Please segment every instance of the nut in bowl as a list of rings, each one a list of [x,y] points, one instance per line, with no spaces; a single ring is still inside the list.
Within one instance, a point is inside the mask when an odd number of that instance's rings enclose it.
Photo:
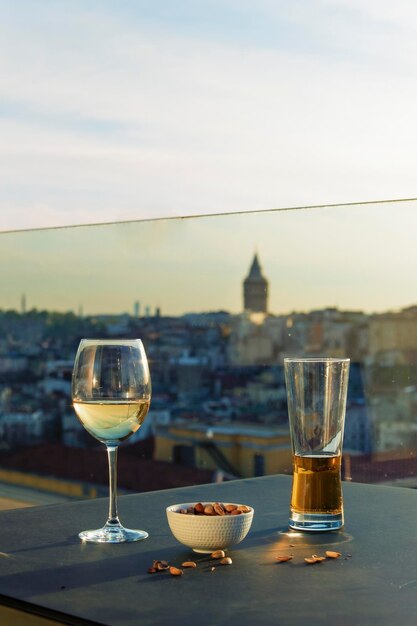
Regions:
[[[192,503],[185,503],[168,506],[166,510],[168,523],[172,533],[179,542],[199,553],[210,553],[219,549],[224,550],[241,542],[246,536],[252,523],[254,512],[253,508],[244,504],[211,502],[196,502]]]

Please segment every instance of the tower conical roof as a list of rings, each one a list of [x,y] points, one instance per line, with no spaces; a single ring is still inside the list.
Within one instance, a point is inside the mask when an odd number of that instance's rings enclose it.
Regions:
[[[245,281],[267,282],[262,273],[257,253],[255,253],[249,273]]]

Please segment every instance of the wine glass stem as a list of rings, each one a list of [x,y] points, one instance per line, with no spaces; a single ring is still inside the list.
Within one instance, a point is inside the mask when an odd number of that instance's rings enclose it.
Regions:
[[[109,467],[109,510],[107,524],[113,526],[120,525],[117,509],[117,458],[118,446],[107,446],[107,450]]]

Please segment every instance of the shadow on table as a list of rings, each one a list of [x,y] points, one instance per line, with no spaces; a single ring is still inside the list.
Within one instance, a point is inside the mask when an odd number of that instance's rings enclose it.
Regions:
[[[197,554],[180,544],[159,549],[153,548],[143,552],[143,543],[139,549],[123,555],[114,555],[115,546],[108,546],[89,544],[80,545],[77,537],[71,537],[68,541],[31,548],[31,552],[41,551],[47,548],[81,547],[77,554],[77,562],[70,564],[51,562],[50,566],[36,570],[36,576],[29,564],[34,558],[26,559],[24,555],[14,561],[14,570],[18,567],[27,567],[26,571],[14,572],[9,569],[0,578],[0,593],[24,600],[33,600],[36,596],[62,592],[66,590],[89,587],[98,584],[117,581],[119,585],[124,578],[138,577],[138,581],[160,581],[167,577],[147,574],[155,559],[165,560],[177,566],[187,560],[195,560],[199,567],[209,568],[218,564],[210,560],[210,555]],[[242,543],[232,547],[227,553],[239,559],[251,559],[254,552],[259,556],[266,556],[277,552],[309,548],[313,553],[328,547],[332,547],[351,541],[352,537],[344,532],[323,533],[312,535],[289,531],[284,527],[279,528],[275,527],[251,532]]]

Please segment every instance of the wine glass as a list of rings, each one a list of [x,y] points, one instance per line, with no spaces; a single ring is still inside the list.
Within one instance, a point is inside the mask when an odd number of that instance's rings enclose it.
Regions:
[[[114,543],[135,541],[147,538],[149,534],[142,530],[132,530],[124,528],[119,521],[117,510],[117,453],[120,442],[126,439],[139,429],[148,411],[151,397],[151,382],[147,359],[142,342],[138,339],[117,339],[113,340],[101,339],[82,339],[79,345],[74,365],[72,381],[72,396],[74,409],[79,420],[87,431],[94,437],[106,445],[109,465],[109,509],[108,520],[102,528],[84,531],[78,534],[81,540],[98,543]]]

